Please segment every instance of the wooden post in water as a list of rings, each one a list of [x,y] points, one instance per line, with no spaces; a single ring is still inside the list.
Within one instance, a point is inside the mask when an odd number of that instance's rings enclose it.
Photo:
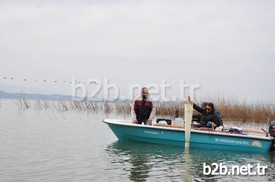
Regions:
[[[185,109],[184,117],[185,119],[185,148],[189,148],[190,139],[191,129],[192,116],[193,112],[193,105],[189,103],[185,104],[184,103]]]

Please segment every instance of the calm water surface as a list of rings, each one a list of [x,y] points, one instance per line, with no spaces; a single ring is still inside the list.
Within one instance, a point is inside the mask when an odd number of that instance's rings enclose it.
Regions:
[[[239,153],[223,151],[190,149],[190,151],[186,151],[182,148],[132,142],[118,141],[108,126],[101,122],[103,118],[107,117],[99,113],[89,113],[82,111],[59,112],[54,109],[42,110],[36,110],[32,108],[23,111],[17,108],[17,101],[1,101],[0,114],[0,181],[115,181],[275,181],[275,154],[255,154]],[[207,176],[203,175],[203,162],[208,164],[215,163],[222,163],[228,166],[235,165],[254,165],[259,164],[269,166],[266,174],[262,176],[243,176],[239,175],[231,176]],[[113,114],[108,117],[120,117]]]

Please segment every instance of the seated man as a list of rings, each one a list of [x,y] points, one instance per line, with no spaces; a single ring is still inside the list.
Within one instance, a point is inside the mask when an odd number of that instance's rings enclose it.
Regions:
[[[192,104],[194,109],[201,113],[200,117],[200,121],[199,122],[201,127],[206,127],[215,129],[215,128],[223,125],[222,122],[223,121],[220,121],[217,115],[215,110],[214,105],[213,103],[205,103],[205,106],[202,108],[198,106],[194,103],[191,101],[190,97],[188,97],[188,101]]]
[[[132,123],[141,124],[143,123],[146,124],[152,125],[152,120],[155,115],[155,108],[153,107],[153,103],[149,95],[148,89],[145,87],[144,86],[141,90],[141,94],[134,100],[131,108],[132,120],[133,120]]]

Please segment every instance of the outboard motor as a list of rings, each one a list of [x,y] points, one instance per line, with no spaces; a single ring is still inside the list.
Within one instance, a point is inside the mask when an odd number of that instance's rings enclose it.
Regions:
[[[269,132],[270,136],[275,137],[275,121],[271,121],[269,128]]]

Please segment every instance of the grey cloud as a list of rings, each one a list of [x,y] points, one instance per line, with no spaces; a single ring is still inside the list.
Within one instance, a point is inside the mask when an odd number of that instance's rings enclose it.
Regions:
[[[69,77],[73,76],[84,78],[91,75],[101,78],[108,76],[123,86],[133,82],[149,79],[148,82],[158,82],[162,77],[171,80],[184,79],[204,85],[203,89],[210,92],[217,91],[228,94],[236,94],[249,92],[249,98],[261,98],[260,89],[252,90],[248,83],[257,80],[255,84],[273,91],[275,87],[264,80],[275,81],[273,75],[274,70],[275,30],[275,1],[139,1],[134,3],[127,1],[71,1],[50,1],[38,2],[34,1],[14,2],[0,2],[0,46],[1,74],[33,75],[38,78],[42,72],[46,77]],[[227,84],[234,82],[238,85],[236,90]],[[135,75],[141,71],[150,74],[149,78],[147,74]],[[274,98],[271,92],[265,91],[270,97]]]

